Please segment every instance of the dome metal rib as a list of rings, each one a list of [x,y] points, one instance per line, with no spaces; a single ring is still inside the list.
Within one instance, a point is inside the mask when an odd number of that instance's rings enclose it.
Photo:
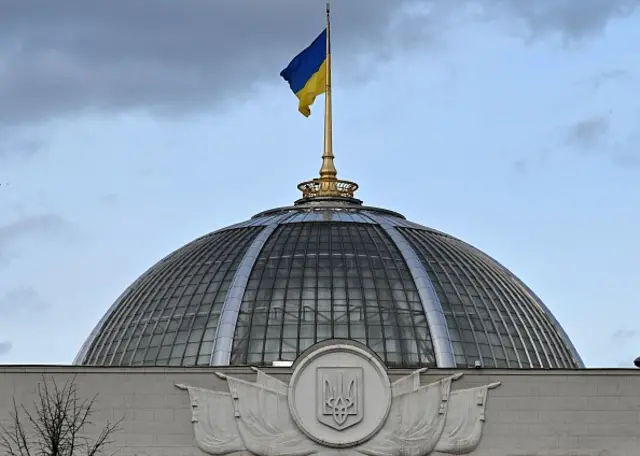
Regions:
[[[456,367],[453,349],[442,306],[426,270],[420,261],[415,251],[405,238],[385,216],[379,216],[374,213],[367,213],[367,215],[379,224],[393,241],[402,254],[415,282],[420,297],[430,330],[437,367]]]
[[[230,288],[224,301],[213,344],[210,365],[228,365],[230,361],[234,335],[236,331],[237,320],[246,286],[256,261],[266,242],[282,220],[291,216],[288,214],[282,214],[271,219],[267,225],[254,240],[243,258],[236,271]]]

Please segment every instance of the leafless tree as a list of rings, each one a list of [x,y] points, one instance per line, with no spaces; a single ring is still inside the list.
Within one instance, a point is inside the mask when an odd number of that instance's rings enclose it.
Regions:
[[[87,436],[87,429],[96,425],[90,420],[95,411],[97,395],[90,399],[79,398],[75,377],[67,380],[62,387],[58,386],[53,378],[49,383],[43,376],[42,382],[38,384],[37,396],[32,409],[17,404],[14,398],[10,420],[7,425],[0,423],[0,454],[8,456],[98,456],[103,455],[107,447],[112,443],[111,438],[112,434],[120,429],[121,420],[114,422],[109,421],[92,437]]]

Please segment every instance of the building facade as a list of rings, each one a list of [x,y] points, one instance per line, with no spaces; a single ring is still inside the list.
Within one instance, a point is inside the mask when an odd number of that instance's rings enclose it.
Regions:
[[[451,392],[501,383],[487,392],[481,440],[470,454],[474,456],[635,456],[640,454],[640,375],[634,370],[565,370],[503,369],[469,370],[432,369],[419,374],[420,385],[428,385],[459,373],[464,375],[452,382]],[[0,421],[6,425],[10,423],[9,413],[12,409],[12,399],[29,407],[38,399],[37,388],[42,381],[56,379],[57,385],[74,376],[82,396],[89,398],[97,394],[97,411],[93,417],[96,427],[87,427],[89,434],[95,434],[105,422],[123,419],[120,430],[112,435],[114,443],[107,448],[121,456],[199,456],[224,452],[221,443],[218,452],[200,435],[200,443],[195,435],[198,422],[211,423],[205,417],[194,423],[194,404],[209,413],[224,413],[222,408],[213,407],[176,385],[229,394],[229,383],[215,372],[250,382],[257,382],[260,374],[247,367],[110,367],[70,366],[50,367],[10,366],[0,368]],[[292,374],[291,368],[263,368],[266,375],[288,383]],[[404,369],[389,369],[389,377],[391,384],[413,372]],[[408,453],[399,453],[397,447],[383,447],[384,454],[429,454],[419,447]],[[328,453],[348,453],[353,448],[337,448],[318,445]],[[229,419],[234,426],[242,417],[220,415],[220,419]],[[284,444],[281,451],[255,454],[292,454]],[[475,400],[463,403],[467,409],[479,409]],[[435,448],[430,454],[452,454],[437,452]],[[273,449],[264,444],[265,451]],[[426,412],[429,401],[424,401]],[[317,398],[309,397],[311,403]]]
[[[135,281],[112,305],[83,344],[72,367],[5,366],[0,368],[0,422],[4,428],[5,455],[15,431],[14,403],[21,412],[27,439],[34,434],[23,413],[35,415],[42,398],[63,385],[76,385],[78,398],[97,396],[98,409],[80,434],[96,437],[111,421],[120,423],[109,449],[122,456],[230,455],[255,456],[311,456],[316,455],[385,456],[470,455],[483,456],[640,456],[640,374],[632,370],[588,370],[557,319],[538,297],[509,270],[483,252],[457,238],[410,221],[394,211],[366,206],[353,195],[358,185],[337,179],[332,155],[325,153],[321,178],[298,185],[304,196],[292,206],[265,211],[241,223],[204,235],[167,256]]]

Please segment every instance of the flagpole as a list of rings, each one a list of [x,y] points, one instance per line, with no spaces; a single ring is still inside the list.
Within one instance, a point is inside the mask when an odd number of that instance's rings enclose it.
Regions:
[[[325,75],[325,103],[324,134],[324,146],[322,166],[320,170],[320,176],[322,181],[334,181],[337,175],[337,171],[334,164],[334,159],[332,143],[332,93],[331,70],[331,38],[330,15],[330,1],[326,2],[326,52]]]
[[[324,147],[322,158],[322,166],[320,170],[320,177],[312,180],[300,183],[297,188],[302,191],[303,197],[294,204],[303,204],[315,198],[339,198],[357,204],[363,203],[353,196],[359,187],[356,183],[344,180],[338,180],[334,160],[332,137],[332,69],[331,46],[330,5],[330,0],[326,1],[326,43],[325,72],[325,92]]]

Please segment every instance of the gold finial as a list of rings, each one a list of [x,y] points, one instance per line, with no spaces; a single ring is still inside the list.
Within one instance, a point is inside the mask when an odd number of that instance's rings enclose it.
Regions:
[[[304,199],[316,197],[333,197],[354,198],[354,193],[358,189],[358,185],[352,182],[337,179],[337,171],[335,167],[332,140],[332,98],[331,67],[331,38],[330,15],[330,1],[326,2],[326,50],[325,73],[325,106],[324,129],[324,149],[322,157],[322,165],[319,173],[320,177],[310,181],[304,182],[298,185],[298,189],[302,191]]]

